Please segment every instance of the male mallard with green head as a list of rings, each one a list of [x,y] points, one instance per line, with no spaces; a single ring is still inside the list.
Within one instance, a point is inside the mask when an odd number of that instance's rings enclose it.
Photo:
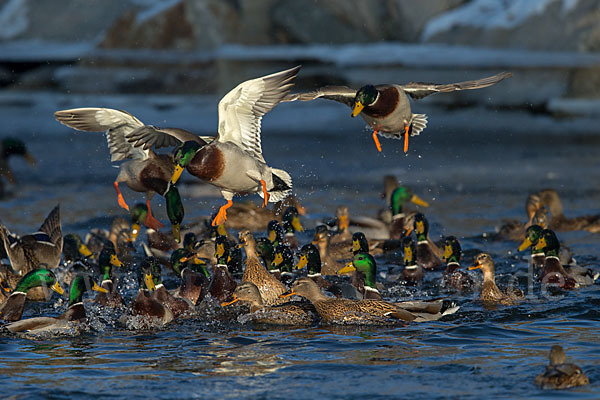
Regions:
[[[526,229],[525,234],[525,239],[518,248],[519,252],[531,247],[531,260],[533,264],[538,267],[543,267],[545,258],[543,250],[536,250],[537,243],[542,235],[544,228],[538,225],[531,225]]]
[[[295,269],[300,270],[306,267],[307,269],[307,276],[314,281],[320,288],[324,289],[338,297],[342,297],[342,290],[338,286],[333,284],[324,278],[321,273],[321,261],[319,251],[315,245],[311,244],[306,244],[301,249],[298,255],[299,259],[295,266]]]
[[[80,236],[76,234],[66,234],[63,239],[63,249],[62,249],[64,260],[68,262],[72,262],[89,258],[93,258],[93,254],[82,240]]]
[[[513,305],[524,299],[524,294],[518,288],[514,288],[511,292],[504,292],[499,289],[495,282],[495,266],[492,258],[489,254],[481,253],[475,258],[475,261],[473,265],[469,267],[469,270],[482,269],[484,280],[481,292],[479,297],[482,302],[487,303],[494,303],[506,305]]]
[[[106,132],[107,141],[111,156],[111,162],[128,160],[119,165],[119,173],[113,185],[117,193],[119,206],[129,211],[129,207],[125,201],[119,187],[119,183],[124,183],[132,190],[145,193],[148,212],[145,221],[145,225],[157,230],[163,225],[153,217],[151,207],[151,200],[155,193],[162,195],[167,191],[168,185],[175,168],[173,160],[170,156],[156,154],[150,147],[156,148],[174,146],[181,142],[188,140],[195,140],[207,144],[204,140],[193,134],[184,130],[175,128],[158,128],[151,126],[146,126],[151,130],[164,134],[157,140],[143,143],[143,147],[134,146],[131,142],[137,140],[137,132],[144,129],[145,125],[134,116],[124,111],[105,108],[79,108],[75,109],[57,111],[54,115],[57,121],[76,130],[90,132]]]
[[[400,279],[408,283],[413,284],[419,283],[423,280],[424,276],[424,271],[421,265],[416,262],[416,245],[411,235],[402,239],[404,268],[400,275]]]
[[[16,321],[20,320],[22,315],[29,290],[39,287],[43,287],[54,291],[60,295],[64,294],[64,291],[58,282],[53,272],[48,269],[42,268],[32,270],[22,277],[11,294],[0,309],[0,319],[7,321]]]
[[[462,251],[459,240],[454,236],[447,236],[444,240],[444,252],[443,259],[446,264],[446,270],[445,270],[441,280],[441,286],[449,289],[453,289],[461,292],[469,290],[473,287],[474,282],[468,274],[461,270],[460,261]]]
[[[251,282],[242,282],[236,289],[233,295],[233,300],[222,303],[222,306],[227,306],[237,302],[250,303],[250,312],[253,313],[250,320],[255,323],[269,324],[274,325],[303,325],[305,326],[314,324],[318,319],[318,315],[315,309],[310,303],[298,302],[290,302],[273,306],[266,306],[263,301],[256,285]]]
[[[162,273],[160,265],[155,257],[147,257],[142,262],[142,270],[149,271],[155,289],[151,291],[154,299],[169,308],[175,319],[182,317],[189,316],[194,310],[194,303],[182,297],[177,297],[171,294],[165,287],[162,281]]]
[[[181,279],[181,283],[180,287],[174,290],[173,294],[177,297],[185,299],[195,305],[202,301],[209,291],[210,283],[210,276],[206,268],[204,261],[199,259],[196,254],[185,248],[181,248],[176,250],[171,254],[170,261],[172,269]],[[215,281],[215,289],[211,289],[211,293],[215,293],[218,286]]]
[[[89,290],[102,292],[107,290],[96,284],[89,276],[83,275],[77,275],[71,283],[70,290],[70,295],[67,310],[58,317],[37,317],[24,320],[20,320],[5,326],[12,333],[23,332],[35,334],[45,332],[59,333],[65,330],[69,330],[74,327],[73,323],[80,322],[86,318],[86,314],[82,299],[84,293]]]
[[[293,272],[294,262],[294,258],[293,253],[289,247],[284,244],[279,244],[275,249],[274,258],[271,264],[272,269],[269,272],[282,282],[286,283],[293,279],[294,275]]]
[[[408,188],[404,186],[398,186],[392,193],[390,197],[390,207],[392,211],[392,221],[389,229],[390,231],[390,239],[400,240],[403,236],[405,228],[404,220],[406,215],[404,211],[404,205],[409,201],[424,207],[429,207],[428,203],[420,198]]]
[[[8,181],[9,183],[13,184],[17,183],[8,162],[10,157],[15,156],[23,157],[30,165],[34,166],[36,162],[34,157],[29,153],[25,144],[22,140],[15,138],[8,137],[0,140],[0,176],[4,176]],[[2,183],[0,181],[0,188],[2,187]]]
[[[559,345],[553,345],[549,354],[549,363],[544,372],[536,376],[534,383],[544,389],[565,389],[578,386],[589,385],[589,380],[580,367],[574,364],[566,362],[566,356],[563,348]]]
[[[246,253],[246,263],[242,281],[246,281],[251,282],[257,286],[260,292],[262,298],[266,305],[271,305],[278,304],[283,302],[279,296],[287,291],[285,285],[271,275],[259,261],[256,251],[256,243],[252,234],[248,230],[239,232],[239,239]]]
[[[443,265],[436,253],[441,252],[436,248],[434,249],[435,244],[429,239],[429,223],[425,216],[421,213],[417,213],[415,216],[413,228],[416,234],[417,238],[416,261],[420,265],[425,269],[435,269],[440,267]]]
[[[218,104],[219,116],[218,134],[216,139],[206,144],[199,138],[181,140],[181,144],[174,150],[173,159],[176,165],[170,181],[175,185],[185,168],[192,175],[219,188],[227,204],[221,207],[212,222],[213,226],[221,224],[227,219],[227,210],[232,204],[233,196],[242,193],[259,193],[264,200],[263,207],[269,202],[277,202],[284,199],[291,193],[292,181],[287,172],[269,167],[264,159],[262,152],[260,130],[262,117],[273,108],[287,95],[300,68],[299,66],[294,68],[244,82],[229,92]],[[172,132],[153,129],[147,126],[129,137],[135,146],[147,146],[165,140],[173,141]]]
[[[298,208],[291,206],[286,208],[283,214],[282,221],[282,227],[284,231],[284,242],[291,248],[295,250],[299,248],[299,243],[296,236],[296,232],[303,232],[304,228],[300,222]]]
[[[359,253],[353,256],[353,260],[344,267],[337,271],[337,274],[345,274],[353,271],[357,276],[353,279],[353,283],[361,293],[363,299],[381,300],[382,297],[377,287],[376,281],[377,271],[376,262],[373,256],[368,253]]]
[[[326,86],[310,92],[290,94],[286,97],[286,101],[309,101],[319,98],[337,101],[352,108],[351,116],[355,117],[360,114],[370,127],[374,129],[373,139],[379,152],[381,152],[381,146],[378,139],[377,134],[387,138],[399,139],[404,135],[404,152],[408,152],[408,137],[420,134],[427,124],[427,116],[423,114],[412,114],[409,95],[414,101],[435,93],[450,92],[483,88],[493,85],[513,75],[509,72],[503,72],[496,75],[476,80],[447,84],[440,84],[412,82],[404,85],[392,84],[374,85],[366,85],[357,90],[344,86]]]
[[[113,267],[123,267],[122,263],[118,258],[113,246],[105,246],[98,259],[98,264],[103,275],[103,278],[100,286],[105,289],[105,292],[100,292],[96,295],[95,302],[104,306],[116,308],[125,304],[113,280],[114,279],[113,272]]]

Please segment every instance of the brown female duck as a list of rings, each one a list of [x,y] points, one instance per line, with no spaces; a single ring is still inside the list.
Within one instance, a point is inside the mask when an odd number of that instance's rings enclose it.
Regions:
[[[495,282],[495,268],[493,259],[489,254],[481,253],[475,258],[475,263],[469,267],[469,270],[480,269],[482,270],[484,278],[482,289],[479,297],[481,301],[487,304],[494,304],[513,305],[524,299],[524,294],[517,288],[516,288],[510,292],[504,292],[499,289]]]
[[[566,362],[566,356],[563,348],[559,345],[553,345],[549,354],[549,363],[544,372],[536,376],[534,383],[544,389],[565,389],[578,386],[589,385],[589,379],[577,365]]]

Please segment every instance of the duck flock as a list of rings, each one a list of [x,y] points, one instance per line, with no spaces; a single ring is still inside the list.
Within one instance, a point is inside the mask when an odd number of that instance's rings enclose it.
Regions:
[[[450,84],[409,83],[404,85],[368,85],[357,90],[340,86],[328,86],[304,93],[290,93],[300,66],[244,82],[229,92],[218,104],[219,120],[217,137],[201,137],[182,129],[148,126],[128,112],[105,108],[81,108],[56,111],[55,120],[78,131],[105,132],[112,162],[121,162],[114,184],[119,206],[129,211],[129,219],[115,218],[109,231],[92,228],[84,238],[75,234],[62,235],[60,207],[55,207],[35,233],[19,236],[0,223],[0,257],[10,261],[0,269],[0,318],[4,334],[33,335],[77,334],[89,328],[88,310],[102,310],[125,329],[156,329],[186,318],[207,318],[256,324],[312,326],[319,324],[398,325],[436,320],[461,311],[453,295],[478,292],[482,307],[512,306],[527,300],[517,284],[502,289],[496,284],[493,256],[484,252],[472,253],[472,264],[466,268],[460,265],[465,256],[458,238],[450,235],[435,243],[429,236],[429,224],[425,214],[407,209],[410,202],[423,209],[429,204],[392,177],[384,177],[386,208],[375,218],[351,218],[347,207],[339,206],[333,219],[316,227],[311,243],[300,243],[304,208],[292,192],[292,177],[288,172],[269,166],[263,156],[261,142],[261,119],[282,101],[309,101],[322,98],[344,103],[352,109],[351,117],[361,116],[373,130],[373,139],[378,151],[382,151],[378,136],[403,140],[407,152],[409,137],[420,133],[427,125],[427,115],[413,114],[409,97],[416,100],[435,93],[484,88],[512,76],[507,72],[477,80]],[[576,265],[572,253],[559,242],[556,232],[570,230],[600,231],[600,216],[566,218],[557,191],[549,189],[530,194],[526,201],[527,222],[507,222],[491,239],[520,241],[519,251],[529,251],[535,279],[545,290],[574,290],[595,283],[597,271]],[[218,187],[226,203],[210,219],[183,224],[185,214],[177,183],[184,170],[201,181]],[[567,363],[563,349],[557,345],[550,350],[550,363],[534,382],[544,388],[565,388],[587,384],[589,380],[578,366]],[[437,284],[443,297],[396,302],[389,287],[415,287],[437,271],[442,272]],[[49,301],[52,296],[68,297],[67,309],[61,315],[21,319],[28,301]],[[34,161],[21,140],[9,137],[0,143],[0,174],[12,182],[14,178],[6,160],[13,154]],[[165,198],[171,232],[154,217],[150,204],[155,193]],[[130,206],[119,189],[120,183],[145,194],[147,201]],[[263,198],[260,207],[247,202],[233,202],[234,196],[257,193]],[[377,270],[377,259],[394,266],[385,270]],[[144,226],[147,234],[146,242],[137,237]],[[168,155],[154,152],[163,147],[172,149]],[[484,279],[471,273],[480,268]],[[83,297],[96,291],[92,300]],[[254,235],[266,231],[265,238]]]

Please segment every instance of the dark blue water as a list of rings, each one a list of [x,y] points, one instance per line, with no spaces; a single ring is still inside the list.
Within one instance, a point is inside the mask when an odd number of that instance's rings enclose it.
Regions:
[[[204,311],[196,318],[172,324],[161,331],[129,331],[106,322],[115,318],[91,306],[91,330],[77,337],[36,339],[0,336],[0,385],[3,396],[68,398],[92,396],[171,398],[422,398],[600,398],[600,296],[597,285],[576,291],[550,296],[534,290],[524,304],[485,311],[474,294],[452,297],[462,306],[458,313],[433,323],[414,324],[404,328],[315,326],[307,329],[269,328],[231,322],[217,323]],[[518,242],[486,242],[479,235],[494,231],[504,218],[525,220],[524,203],[529,192],[547,187],[556,188],[561,195],[567,216],[599,213],[600,193],[596,135],[522,129],[529,120],[522,116],[518,134],[506,129],[505,114],[487,116],[490,127],[481,130],[469,128],[468,121],[441,124],[431,117],[430,127],[419,137],[411,139],[409,156],[403,155],[400,142],[382,141],[384,153],[379,154],[359,121],[348,122],[344,108],[337,125],[315,126],[306,115],[306,129],[285,130],[285,121],[262,135],[266,160],[273,166],[290,171],[296,190],[309,215],[302,221],[311,229],[324,217],[332,215],[339,204],[346,204],[354,215],[374,216],[383,205],[380,196],[382,175],[393,174],[431,204],[425,211],[431,223],[433,238],[451,234],[463,238],[463,250],[478,249],[490,252],[496,261],[497,280],[502,286],[515,275],[526,291],[527,265],[525,254],[515,254]],[[90,227],[108,227],[113,217],[124,215],[117,205],[112,183],[118,171],[110,166],[105,141],[101,134],[74,133],[57,125],[50,116],[35,115],[35,128],[4,129],[2,135],[17,134],[31,144],[31,152],[40,160],[35,170],[18,161],[13,163],[19,186],[10,188],[11,196],[0,203],[0,219],[15,232],[23,233],[35,230],[56,202],[62,205],[63,231],[85,233]],[[563,344],[569,360],[576,361],[591,379],[588,387],[558,392],[541,391],[533,385],[533,378],[543,370],[552,344]],[[214,212],[223,200],[211,186],[183,185],[187,223]],[[561,240],[572,249],[580,263],[600,270],[599,236],[585,232],[558,233]],[[429,298],[440,294],[436,284],[440,273],[431,273],[422,287],[407,289],[393,285],[394,299]],[[57,315],[65,306],[51,302],[32,305],[24,316]],[[129,204],[143,199],[142,195],[123,189]],[[161,200],[155,199],[157,218],[167,221]],[[217,121],[199,123],[198,132],[208,133]],[[452,114],[438,109],[441,121],[450,121]],[[382,271],[391,265],[380,260],[378,266]],[[195,125],[192,115],[183,125]],[[300,238],[308,242],[310,230]]]

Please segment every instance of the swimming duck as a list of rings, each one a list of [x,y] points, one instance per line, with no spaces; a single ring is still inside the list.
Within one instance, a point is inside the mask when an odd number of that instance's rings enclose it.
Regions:
[[[413,114],[408,97],[417,100],[436,93],[485,88],[512,76],[511,72],[503,72],[496,75],[476,80],[447,84],[438,84],[413,82],[403,85],[394,84],[372,85],[366,85],[357,90],[344,86],[326,86],[310,92],[290,94],[286,97],[287,101],[299,100],[308,101],[320,98],[337,101],[352,108],[351,116],[355,117],[360,114],[367,123],[374,131],[372,136],[378,151],[381,152],[381,146],[378,139],[377,134],[387,138],[399,139],[404,135],[404,152],[408,152],[408,137],[420,134],[427,124],[427,116],[423,114]]]
[[[345,297],[342,289],[322,277],[321,270],[322,266],[319,251],[315,245],[311,244],[306,244],[301,249],[299,255],[299,259],[294,268],[300,270],[306,267],[307,269],[307,276],[314,281],[320,288],[324,289],[338,297]],[[354,291],[353,287],[352,291]]]
[[[360,252],[364,252],[372,254],[373,256],[377,256],[383,254],[383,250],[387,245],[387,241],[374,239],[368,240],[363,232],[358,232],[352,233],[352,246],[351,250],[353,256]]]
[[[242,281],[246,281],[254,283],[259,289],[262,298],[266,305],[273,305],[283,302],[278,296],[287,291],[285,285],[271,275],[259,261],[256,251],[256,243],[254,238],[248,230],[239,232],[239,239],[246,253],[246,263]]]
[[[443,259],[446,263],[446,270],[445,270],[441,280],[441,286],[448,289],[452,289],[463,292],[472,288],[474,282],[468,274],[461,270],[460,261],[462,250],[458,239],[454,236],[447,236],[444,240],[444,254]]]
[[[330,244],[330,237],[328,229],[325,225],[320,225],[316,227],[313,239],[312,244],[316,245],[319,251],[322,265],[321,271],[323,275],[335,275],[338,270],[345,266],[343,263],[338,262],[339,259],[348,259],[351,255],[351,250],[349,248],[347,243]]]
[[[124,304],[123,300],[113,280],[114,279],[113,272],[113,267],[123,267],[122,263],[118,258],[114,249],[112,246],[106,246],[101,253],[98,260],[98,264],[103,275],[101,285],[106,291],[97,293],[94,302],[104,306],[115,308],[125,305]]]
[[[235,303],[239,301],[250,304],[250,312],[254,313],[251,318],[251,322],[258,323],[276,325],[300,325],[304,326],[314,324],[318,319],[318,315],[315,309],[310,303],[298,302],[290,302],[274,306],[266,306],[261,297],[260,292],[256,285],[250,282],[242,282],[235,290],[232,301],[222,303],[222,306],[227,306]]]
[[[58,282],[53,272],[49,269],[41,268],[32,270],[23,276],[16,285],[15,290],[13,291],[0,309],[0,319],[7,321],[17,321],[21,319],[27,297],[27,293],[33,288],[42,287],[50,289],[61,295],[65,292]]]
[[[484,280],[480,296],[480,300],[486,304],[495,303],[506,305],[513,305],[524,299],[524,294],[518,288],[514,288],[511,292],[502,292],[497,286],[495,282],[495,268],[493,259],[489,254],[481,253],[475,258],[475,261],[473,265],[469,267],[469,270],[482,269]]]
[[[561,262],[559,257],[560,253],[560,243],[555,233],[552,230],[544,229],[535,247],[537,251],[542,250],[545,256],[543,269],[539,277],[542,282],[553,284],[564,289],[572,289],[584,286],[588,286],[593,284],[597,276],[592,270],[576,266],[571,266],[567,272]]]
[[[541,204],[545,206],[549,209],[551,216],[549,228],[555,231],[561,231],[584,230],[594,233],[600,232],[600,215],[583,216],[572,218],[568,218],[564,215],[562,202],[556,190],[552,189],[546,189],[538,192],[537,195],[539,196]]]
[[[22,275],[32,270],[41,266],[51,269],[56,268],[59,264],[62,252],[63,241],[61,229],[60,211],[60,207],[56,206],[49,214],[46,219],[37,232],[20,237],[12,233],[0,222],[0,233],[9,259],[13,269],[17,274]]]
[[[589,385],[589,379],[577,365],[566,362],[566,356],[563,348],[559,345],[553,345],[549,354],[549,363],[544,372],[536,376],[534,383],[544,389],[565,389],[578,386]]]
[[[174,251],[171,255],[170,261],[173,270],[181,279],[181,283],[180,287],[173,291],[174,296],[185,299],[194,305],[202,301],[209,291],[210,283],[210,276],[203,261],[197,258],[194,253],[185,248],[181,248]]]
[[[218,236],[215,241],[215,255],[217,259],[217,264],[226,266],[231,276],[237,278],[243,276],[243,257],[241,248],[231,241],[225,236]]]
[[[158,301],[152,293],[156,288],[154,283],[150,264],[144,261],[140,266],[140,288],[135,298],[132,302],[129,312],[136,322],[133,326],[152,326],[156,324],[165,325],[172,321],[174,318],[172,311],[164,304]],[[120,319],[124,324],[129,325],[127,316],[125,315]]]
[[[296,236],[296,232],[303,232],[304,228],[300,222],[298,208],[291,206],[286,208],[283,214],[282,221],[282,227],[284,231],[284,241],[290,248],[295,250],[299,248],[299,244],[298,240]]]
[[[526,229],[525,234],[525,239],[518,248],[518,252],[523,251],[528,248],[531,248],[531,260],[533,264],[538,267],[543,267],[545,258],[543,250],[536,250],[536,246],[539,240],[542,235],[544,228],[538,225],[531,225]]]
[[[354,280],[356,283],[360,282],[358,289],[362,294],[362,298],[365,299],[381,300],[382,297],[377,287],[376,280],[377,271],[376,268],[376,262],[372,255],[368,253],[359,253],[353,256],[353,260],[344,267],[337,271],[337,274],[343,274],[355,271],[356,275],[360,274],[361,276]]]
[[[336,210],[337,231],[331,236],[330,243],[334,244],[342,242],[347,242],[351,240],[352,236],[351,232],[349,230],[350,220],[349,211],[347,206],[339,206]]]
[[[25,332],[35,334],[43,332],[51,332],[55,333],[76,327],[73,323],[80,322],[86,318],[86,314],[82,299],[84,293],[89,289],[101,292],[107,290],[102,288],[89,277],[82,275],[77,275],[71,283],[69,300],[67,310],[58,317],[38,317],[17,321],[5,326],[12,333]]]
[[[429,233],[429,223],[425,216],[421,213],[416,213],[413,228],[416,234],[417,238],[416,261],[420,265],[425,269],[435,269],[442,266],[442,262],[436,253],[440,253],[440,250],[433,247],[437,247],[429,238],[428,231]]]
[[[456,312],[457,308],[450,303],[441,301],[435,303],[423,302],[410,302],[404,303],[414,311],[408,311],[401,307],[401,303],[396,304],[378,300],[361,300],[337,299],[326,297],[312,279],[303,277],[296,280],[292,286],[291,291],[282,295],[286,297],[296,295],[306,298],[314,305],[323,323],[352,324],[396,324],[408,321],[418,322],[436,320],[449,313]],[[454,307],[449,308],[450,304]]]
[[[424,271],[421,265],[416,262],[416,253],[417,255],[416,245],[412,237],[408,236],[402,239],[403,244],[404,264],[404,268],[400,275],[400,279],[407,282],[411,284],[415,284],[422,281],[424,277]]]
[[[34,157],[29,153],[25,144],[22,140],[15,138],[7,137],[0,140],[0,176],[4,176],[8,181],[9,183],[13,184],[17,183],[8,162],[9,158],[13,156],[22,156],[31,166],[35,166],[36,161]],[[1,180],[0,185],[1,187]]]
[[[145,193],[148,212],[144,225],[156,230],[163,226],[152,214],[151,201],[155,193],[162,195],[167,191],[169,182],[175,167],[171,156],[156,154],[150,147],[157,147],[174,146],[181,141],[194,139],[206,144],[204,140],[189,132],[174,128],[150,128],[158,132],[163,132],[164,136],[177,138],[172,140],[156,140],[150,143],[146,142],[142,148],[132,145],[129,140],[129,135],[144,127],[143,123],[134,116],[124,111],[105,108],[78,108],[74,109],[57,111],[54,115],[57,121],[76,130],[90,132],[106,132],[107,141],[111,156],[111,162],[127,160],[120,165],[118,175],[114,183],[119,206],[130,211],[119,188],[119,183],[124,183],[133,191]]]
[[[273,243],[267,238],[261,237],[256,240],[256,250],[258,255],[262,261],[267,270],[271,271],[272,267],[272,262],[274,258],[274,254],[275,250]]]
[[[82,240],[80,236],[76,234],[71,233],[64,236],[63,241],[63,250],[62,248],[63,256],[65,261],[70,262],[89,258],[93,258],[93,255],[89,249]]]
[[[282,282],[286,283],[292,279],[294,275],[293,274],[294,259],[293,254],[290,248],[287,245],[281,244],[275,248],[275,253],[273,261],[271,266],[276,269],[271,269],[269,272]]]
[[[142,269],[150,272],[151,278],[154,285],[154,290],[151,290],[153,298],[167,307],[172,313],[174,318],[176,319],[189,316],[193,312],[195,303],[189,301],[184,297],[175,296],[168,291],[167,290],[162,282],[162,273],[160,265],[155,257],[147,257],[142,263]],[[181,288],[176,292],[182,293]]]
[[[263,207],[269,202],[279,202],[291,193],[292,183],[291,178],[287,172],[269,167],[262,154],[260,129],[262,117],[282,100],[293,86],[292,82],[299,70],[299,66],[294,68],[244,82],[229,92],[219,103],[219,131],[216,139],[207,144],[202,143],[198,140],[188,139],[176,148],[172,156],[176,165],[171,180],[172,185],[176,183],[184,169],[194,176],[219,188],[227,204],[221,207],[212,222],[213,226],[220,224],[227,220],[227,210],[232,204],[233,197],[239,193],[259,193],[263,199]],[[140,132],[135,139],[136,146],[156,141],[170,133],[147,128]]]
[[[428,203],[420,198],[408,188],[404,186],[398,186],[392,193],[390,199],[390,205],[392,212],[392,221],[389,229],[390,233],[389,235],[390,239],[401,240],[404,234],[405,228],[404,220],[406,216],[404,212],[404,205],[409,201],[424,207],[429,207]]]

